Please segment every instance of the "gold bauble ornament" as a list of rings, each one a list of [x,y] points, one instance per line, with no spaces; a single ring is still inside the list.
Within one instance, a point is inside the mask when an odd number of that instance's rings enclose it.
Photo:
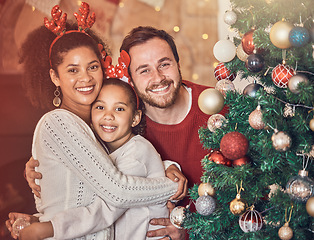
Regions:
[[[240,194],[237,194],[236,198],[230,202],[230,210],[233,215],[239,215],[243,214],[246,210],[248,206],[246,201],[240,197]]]
[[[309,126],[312,131],[314,131],[314,118],[310,120]]]
[[[248,54],[244,52],[242,45],[243,44],[239,44],[236,50],[236,54],[239,59],[244,62],[245,62],[248,56],[249,56]]]
[[[290,148],[292,140],[291,139],[289,135],[282,131],[278,131],[276,128],[275,131],[271,138],[273,146],[276,150],[282,152],[286,151]]]
[[[287,222],[279,229],[278,234],[279,238],[283,240],[290,240],[293,236],[293,230],[289,227],[289,223]]]
[[[309,215],[313,217],[314,217],[314,197],[311,197],[307,200],[306,205],[306,210]]]
[[[249,123],[252,128],[259,130],[264,128],[265,126],[265,124],[262,119],[263,114],[262,113],[260,105],[258,105],[256,109],[254,111],[250,113],[249,118]]]
[[[290,47],[292,46],[289,40],[289,34],[293,27],[294,27],[291,23],[284,21],[278,21],[278,22],[274,24],[271,28],[269,35],[271,41],[273,45],[281,49],[285,49]]]
[[[215,192],[215,190],[211,184],[212,183],[207,183],[203,182],[205,183],[201,183],[198,188],[198,192],[199,196],[204,196],[202,195],[208,194],[210,196],[214,196]]]
[[[218,90],[211,88],[207,88],[209,89],[206,89],[200,94],[198,99],[198,103],[200,110],[206,114],[210,115],[218,113],[223,109],[224,105],[224,97]]]

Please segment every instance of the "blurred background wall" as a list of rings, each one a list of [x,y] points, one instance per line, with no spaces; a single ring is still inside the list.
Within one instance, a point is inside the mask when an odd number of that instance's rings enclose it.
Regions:
[[[28,33],[35,28],[43,24],[44,16],[50,17],[51,8],[58,3],[63,11],[68,13],[68,18],[74,20],[72,13],[77,11],[82,1],[72,0],[0,0],[0,97],[1,101],[0,108],[0,199],[0,239],[9,239],[4,223],[9,211],[19,211],[30,213],[35,212],[32,194],[23,176],[24,165],[31,155],[32,134],[36,124],[40,117],[46,110],[34,109],[25,97],[20,81],[23,73],[18,63],[18,49]],[[97,19],[93,29],[101,35],[108,43],[112,50],[114,64],[119,53],[119,48],[123,38],[132,28],[141,25],[149,25],[165,30],[172,35],[175,39],[180,57],[180,62],[183,79],[193,81],[204,85],[215,86],[216,82],[213,72],[217,61],[214,57],[212,50],[215,43],[231,34],[227,25],[223,21],[223,15],[225,11],[230,9],[230,0],[85,0],[91,5],[91,10],[96,13]],[[237,88],[242,88],[243,83],[236,79],[234,82]]]

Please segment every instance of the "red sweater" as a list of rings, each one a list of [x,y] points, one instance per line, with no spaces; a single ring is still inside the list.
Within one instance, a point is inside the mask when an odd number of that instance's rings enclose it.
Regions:
[[[201,126],[207,126],[207,121],[210,116],[201,111],[198,106],[198,98],[201,92],[209,87],[200,85],[186,81],[182,83],[192,90],[192,105],[188,114],[181,123],[174,125],[169,125],[159,124],[146,117],[147,126],[145,136],[154,146],[160,154],[163,160],[172,160],[180,164],[184,175],[186,176],[189,182],[189,188],[200,181],[203,171],[201,164],[201,161],[209,151],[204,149],[199,138],[198,131]],[[190,203],[187,198],[181,205],[185,206]],[[226,111],[226,107],[219,113],[225,115]]]

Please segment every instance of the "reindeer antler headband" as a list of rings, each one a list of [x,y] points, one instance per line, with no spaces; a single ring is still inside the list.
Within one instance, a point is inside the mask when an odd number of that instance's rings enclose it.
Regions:
[[[45,16],[44,20],[44,24],[46,28],[57,35],[57,36],[51,44],[49,50],[49,58],[50,64],[52,67],[51,60],[51,51],[53,46],[63,35],[68,34],[74,32],[81,32],[89,36],[85,31],[89,28],[91,28],[95,22],[96,18],[96,16],[94,12],[90,15],[89,16],[90,9],[88,4],[84,2],[83,1],[81,5],[82,7],[78,9],[81,14],[81,15],[75,12],[74,15],[77,21],[78,25],[78,29],[74,30],[66,31],[66,25],[67,15],[65,12],[62,17],[62,11],[59,7],[59,5],[54,6],[51,11],[52,20],[50,22]]]

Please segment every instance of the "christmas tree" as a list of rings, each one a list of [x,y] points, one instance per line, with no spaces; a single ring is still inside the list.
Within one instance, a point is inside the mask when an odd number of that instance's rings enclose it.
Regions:
[[[172,214],[184,214],[181,225],[189,231],[190,239],[305,239],[314,239],[314,181],[314,114],[313,110],[314,98],[314,39],[313,0],[231,0],[231,9],[225,13],[224,20],[236,34],[235,38],[218,41],[214,48],[214,54],[219,63],[215,70],[215,75],[218,81],[215,89],[199,98],[200,109],[212,115],[208,121],[208,125],[200,128],[199,135],[204,148],[208,149],[208,154],[201,161],[204,170],[200,185],[195,185],[189,192],[197,211],[190,211],[189,205],[182,211],[176,211]],[[241,92],[235,91],[232,81],[237,73],[244,79],[255,79]],[[225,105],[229,106],[229,113],[224,117],[218,114],[221,108],[221,99],[215,97],[215,90],[223,95]]]

